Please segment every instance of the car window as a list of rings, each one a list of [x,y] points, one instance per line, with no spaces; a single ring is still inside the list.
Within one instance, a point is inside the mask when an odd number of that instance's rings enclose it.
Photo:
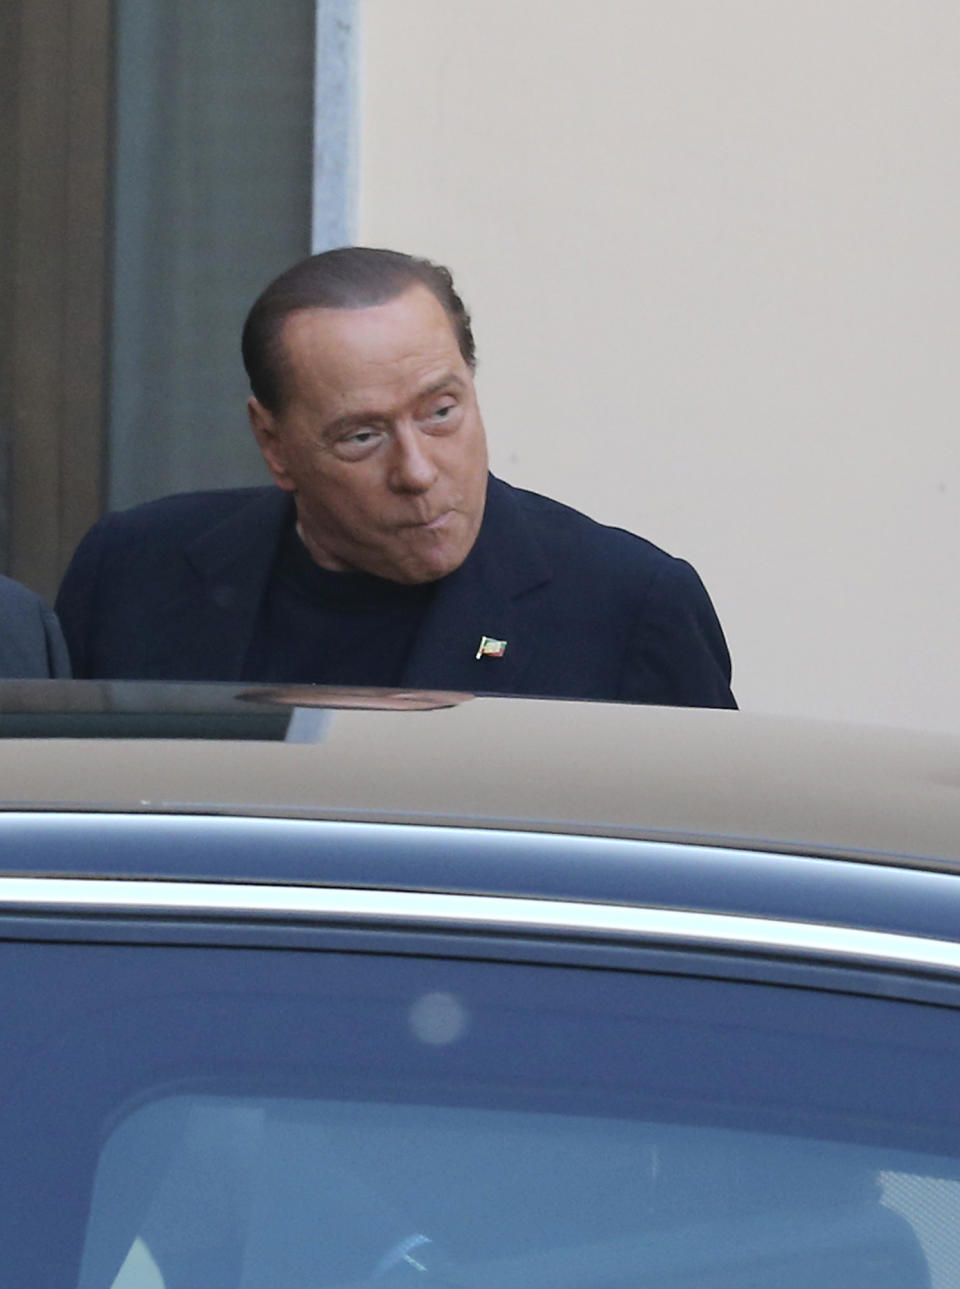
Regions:
[[[647,972],[309,950],[7,943],[0,959],[11,983],[1,1016],[7,1047],[0,1127],[7,1165],[0,1183],[0,1210],[10,1282],[62,1289],[285,1289],[394,1282],[594,1289],[642,1284],[737,1289],[755,1285],[942,1286],[956,1283],[960,1205],[960,1115],[953,1092],[959,1043],[953,1009],[841,993]]]
[[[192,1278],[223,1285],[328,1285],[400,1271],[409,1258],[456,1283],[539,1285],[627,1284],[634,1274],[707,1277],[699,1283],[737,1285],[747,1275],[799,1276],[803,1285],[844,1273],[844,1283],[861,1283],[868,1267],[874,1284],[925,1284],[922,1247],[950,1269],[949,1255],[932,1223],[956,1218],[960,1183],[925,1176],[951,1163],[912,1153],[725,1128],[650,1120],[373,1102],[189,1096],[165,1098],[138,1110],[111,1135],[99,1159],[80,1289],[108,1283],[120,1249],[127,1250],[113,1289],[187,1283]]]

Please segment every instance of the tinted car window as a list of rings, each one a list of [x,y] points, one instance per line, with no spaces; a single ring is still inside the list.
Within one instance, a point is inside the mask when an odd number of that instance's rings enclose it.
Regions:
[[[954,1009],[823,991],[643,972],[305,950],[7,943],[0,954],[5,976],[2,1216],[8,1283],[77,1289],[237,1289],[402,1282],[583,1289],[624,1286],[922,1286],[951,1283],[960,1160],[960,1112],[954,1093],[959,1042]]]

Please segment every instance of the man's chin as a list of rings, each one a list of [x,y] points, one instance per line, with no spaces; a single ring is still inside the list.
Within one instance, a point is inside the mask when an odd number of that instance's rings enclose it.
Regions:
[[[440,524],[404,530],[404,544],[381,552],[383,571],[378,574],[393,581],[413,585],[435,582],[455,571],[464,563],[476,540],[476,533],[467,533],[463,516],[450,513]]]
[[[381,572],[379,576],[398,583],[409,585],[420,585],[438,581],[455,571],[465,561],[466,553],[460,556],[443,560],[417,561],[394,566],[393,570]]]
[[[453,572],[464,563],[476,540],[477,532],[469,531],[462,515],[449,511],[439,523],[410,526],[384,534],[383,541],[360,545],[332,541],[318,542],[304,536],[305,545],[316,563],[332,571],[364,573],[397,583],[411,586],[438,581]]]
[[[437,581],[453,572],[462,565],[470,551],[472,543],[442,543],[429,550],[407,552],[389,562],[385,561],[380,576],[396,582],[411,585],[423,584]]]

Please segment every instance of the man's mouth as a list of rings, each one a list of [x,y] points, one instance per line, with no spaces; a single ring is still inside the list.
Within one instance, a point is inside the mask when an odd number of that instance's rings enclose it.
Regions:
[[[437,516],[425,525],[428,531],[432,531],[444,527],[452,519],[454,511],[448,509]]]
[[[421,529],[427,531],[435,531],[443,528],[452,517],[454,513],[452,509],[448,509],[441,512],[429,520],[415,521],[403,527],[415,529]]]

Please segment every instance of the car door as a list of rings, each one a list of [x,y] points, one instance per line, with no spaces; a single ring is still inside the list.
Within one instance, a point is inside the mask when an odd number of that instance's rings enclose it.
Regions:
[[[83,905],[55,878],[40,899],[6,890],[0,950],[4,1047],[0,1132],[5,1160],[0,1199],[8,1282],[52,1289],[236,1289],[404,1283],[592,1289],[777,1286],[949,1286],[960,1268],[960,1112],[954,1092],[960,1045],[957,986],[950,963],[866,962],[854,931],[813,953],[798,927],[793,944],[706,941],[689,912],[644,933],[642,909],[550,900],[299,885],[178,882],[152,883],[87,878]]]

